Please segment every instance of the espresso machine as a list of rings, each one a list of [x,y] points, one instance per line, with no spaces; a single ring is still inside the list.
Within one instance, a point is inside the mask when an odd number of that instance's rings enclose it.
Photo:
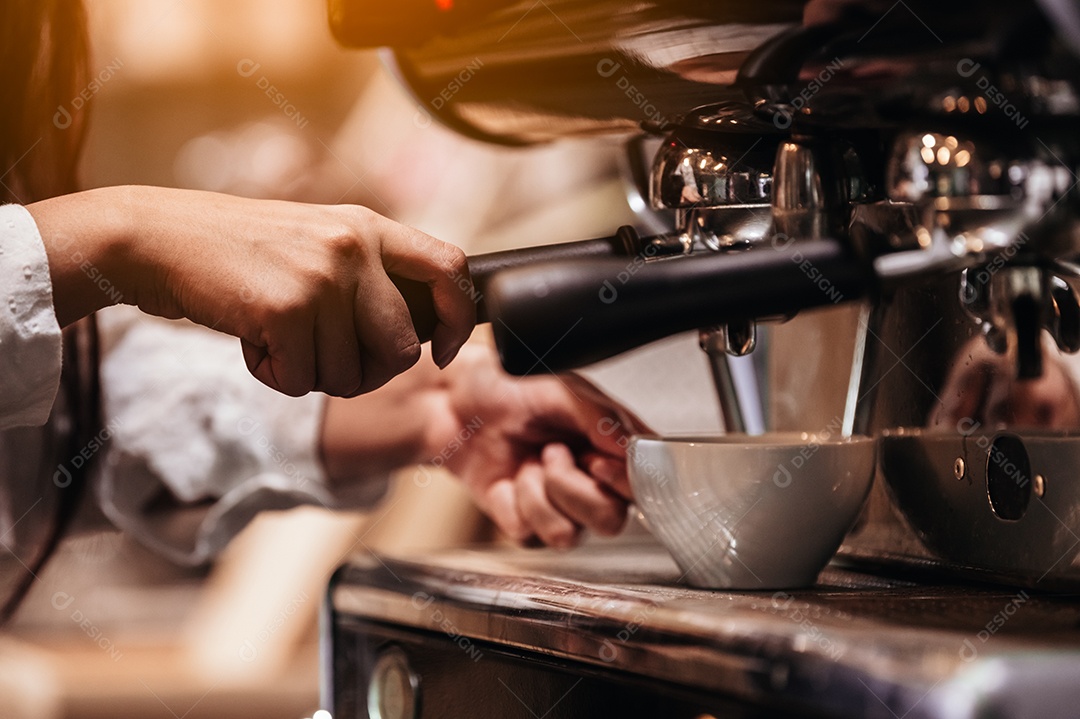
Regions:
[[[341,569],[328,591],[326,707],[344,717],[567,716],[709,716],[978,717],[1073,716],[1080,696],[1080,433],[1080,302],[1076,290],[1080,251],[1080,5],[1065,1],[951,3],[820,0],[748,3],[576,0],[437,0],[385,8],[362,0],[330,0],[331,25],[341,44],[356,47],[385,46],[384,58],[425,111],[465,136],[521,146],[571,136],[619,134],[627,139],[630,181],[649,205],[647,220],[605,238],[469,259],[505,368],[515,374],[568,371],[679,332],[697,330],[714,379],[727,433],[749,445],[782,429],[804,432],[803,447],[859,438],[872,447],[867,486],[834,540],[835,561],[805,582],[722,583],[680,559],[680,546],[710,532],[708,521],[683,536],[651,527],[675,558],[653,543],[625,540],[566,555],[463,552],[418,561],[360,558]],[[797,352],[780,353],[784,333],[824,343],[820,322],[840,323],[846,340],[826,349],[829,376],[807,388]],[[837,409],[823,419],[778,406],[809,406],[826,386]],[[813,517],[797,527],[810,545]],[[744,535],[724,538],[730,556]]]

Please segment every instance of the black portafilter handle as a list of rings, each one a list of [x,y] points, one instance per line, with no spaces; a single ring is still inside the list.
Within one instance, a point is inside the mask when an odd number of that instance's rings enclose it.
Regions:
[[[839,241],[823,239],[777,247],[770,245],[739,252],[722,252],[677,256],[684,249],[678,237],[664,235],[642,238],[629,226],[610,237],[472,256],[468,261],[473,284],[460,277],[460,285],[477,303],[477,322],[491,322],[504,369],[515,375],[561,372],[594,362],[679,332],[735,321],[791,314],[798,310],[859,299],[873,284],[871,273]],[[392,277],[408,306],[420,341],[430,341],[436,323],[430,289],[425,283]]]
[[[516,267],[526,267],[549,261],[563,261],[573,263],[590,259],[637,256],[648,257],[681,251],[681,246],[676,239],[665,236],[641,238],[631,226],[620,227],[615,235],[609,237],[496,252],[468,257],[472,285],[463,277],[454,279],[462,290],[470,295],[477,304],[477,322],[490,322],[487,309],[486,294],[488,283],[496,273]],[[430,341],[436,322],[430,288],[424,283],[391,275],[391,278],[409,307],[415,329],[421,342]]]
[[[679,332],[736,321],[791,314],[799,310],[855,300],[865,295],[873,285],[871,273],[842,243],[834,240],[816,240],[779,247],[768,245],[737,252],[721,252],[682,256],[644,264],[613,257],[545,263],[505,270],[486,283],[485,300],[503,366],[511,374],[519,375],[560,372],[594,362]]]

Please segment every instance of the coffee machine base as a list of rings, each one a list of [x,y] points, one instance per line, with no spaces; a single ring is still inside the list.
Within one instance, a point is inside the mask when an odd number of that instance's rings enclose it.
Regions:
[[[549,551],[454,551],[412,560],[368,556],[356,558],[336,572],[328,593],[324,627],[324,705],[336,719],[602,717],[899,717],[934,719],[1074,716],[1080,701],[1080,607],[1074,596],[1040,594],[1032,590],[965,584],[924,575],[875,575],[834,564],[823,571],[814,587],[776,592],[731,592],[691,589],[680,582],[680,571],[660,547],[645,539],[625,539],[594,543],[568,553]]]

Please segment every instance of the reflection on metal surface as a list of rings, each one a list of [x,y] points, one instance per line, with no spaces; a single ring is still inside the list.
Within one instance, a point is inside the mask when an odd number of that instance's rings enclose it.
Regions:
[[[843,551],[850,556],[925,559],[984,576],[1040,587],[1075,585],[1080,574],[1073,527],[1080,521],[1080,483],[1065,479],[1050,493],[1044,487],[1056,477],[1073,477],[1080,464],[1080,392],[1076,381],[1078,361],[1063,352],[1051,336],[1053,320],[1041,313],[1019,315],[998,299],[1016,294],[1004,275],[1016,269],[990,267],[921,282],[898,291],[879,306],[870,342],[879,361],[864,378],[864,386],[873,388],[869,428],[883,433],[880,452],[883,486],[874,490],[869,511],[871,521],[860,526],[847,541]],[[1021,455],[1001,450],[1001,442],[1021,444],[1031,467],[1026,468]],[[976,294],[966,283],[974,273],[989,279]],[[1033,324],[1034,331],[1019,328],[1017,320]],[[994,301],[986,301],[986,292],[996,293]]]
[[[778,141],[777,132],[743,107],[724,103],[696,108],[665,138],[656,155],[650,177],[650,196],[655,207],[675,210],[675,222],[691,242],[690,252],[723,252],[740,251],[762,245],[773,233],[773,213],[770,204],[773,192],[773,169]],[[756,322],[745,320],[701,329],[699,342],[709,361],[726,432],[759,435],[766,431],[765,373],[758,370],[758,364],[744,359],[758,347]]]
[[[982,431],[956,435],[905,430],[887,434],[881,441],[881,466],[889,488],[905,512],[906,519],[929,549],[947,561],[971,568],[982,568],[991,576],[1011,576],[1045,588],[1060,586],[1080,568],[1076,555],[1075,529],[1080,505],[1080,483],[1069,480],[1080,460],[1080,433],[989,433]],[[1053,491],[1040,495],[1034,489],[1036,475],[1045,489],[1046,478],[1062,478]],[[958,482],[953,469],[956,456],[962,457],[967,471]]]
[[[876,393],[874,425],[882,430],[891,427],[927,427],[939,432],[962,432],[977,428],[1015,427],[1019,428],[1064,430],[1080,428],[1080,397],[1071,369],[1073,360],[1059,350],[1046,334],[1036,332],[1036,346],[1025,351],[1036,352],[1042,372],[1034,377],[1024,376],[1019,360],[1021,349],[1016,341],[987,342],[983,321],[973,319],[960,294],[960,277],[954,274],[898,292],[885,302],[871,341],[879,346],[883,355],[876,369],[866,379]],[[1020,334],[1017,329],[1003,330],[1005,336]]]
[[[773,215],[777,232],[793,238],[818,238],[832,235],[829,224],[842,198],[836,196],[831,187],[832,169],[823,166],[819,149],[804,143],[786,142],[779,147],[776,157],[776,187],[773,198]]]
[[[1059,218],[1049,215],[1061,197],[1073,184],[1072,172],[1052,153],[1032,157],[1033,151],[1000,146],[992,140],[934,132],[910,132],[901,136],[895,144],[887,178],[889,199],[898,202],[910,202],[919,210],[921,223],[913,230],[924,255],[922,273],[934,266],[948,269],[990,261],[1000,252],[1010,259],[1029,242],[1031,235],[1045,235],[1039,239],[1045,250],[1056,252],[1056,239],[1049,241],[1045,236],[1049,229],[1062,222]],[[879,268],[888,273],[889,257],[879,261]]]
[[[720,403],[721,414],[726,432],[759,435],[766,431],[766,417],[763,394],[764,390],[759,381],[760,374],[748,355],[753,352],[757,344],[755,324],[750,323],[736,328],[733,335],[731,325],[700,330],[699,345],[707,356]]]
[[[549,0],[541,5],[523,0],[419,46],[395,50],[393,64],[423,107],[451,127],[470,135],[509,143],[537,142],[571,134],[639,131],[641,127],[662,128],[696,106],[724,99],[743,101],[743,94],[731,87],[739,66],[748,53],[764,41],[801,20],[803,2],[796,0],[765,5],[644,2],[629,5],[616,1]],[[478,67],[465,81],[461,74],[470,64]]]
[[[717,207],[767,205],[772,195],[773,173],[777,139],[770,135],[763,136],[729,127],[716,126],[705,130],[693,129],[694,118],[667,137],[657,152],[650,184],[650,193],[653,205],[658,208],[677,209],[704,209]],[[704,107],[694,114],[699,116],[712,110]]]

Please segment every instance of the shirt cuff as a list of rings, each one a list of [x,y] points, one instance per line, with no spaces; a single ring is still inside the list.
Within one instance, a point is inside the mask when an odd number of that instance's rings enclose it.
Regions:
[[[0,430],[21,426],[41,426],[47,421],[59,387],[61,367],[61,331],[54,311],[52,286],[45,247],[33,218],[24,207],[17,205],[0,205],[0,285],[6,292],[0,313]]]

